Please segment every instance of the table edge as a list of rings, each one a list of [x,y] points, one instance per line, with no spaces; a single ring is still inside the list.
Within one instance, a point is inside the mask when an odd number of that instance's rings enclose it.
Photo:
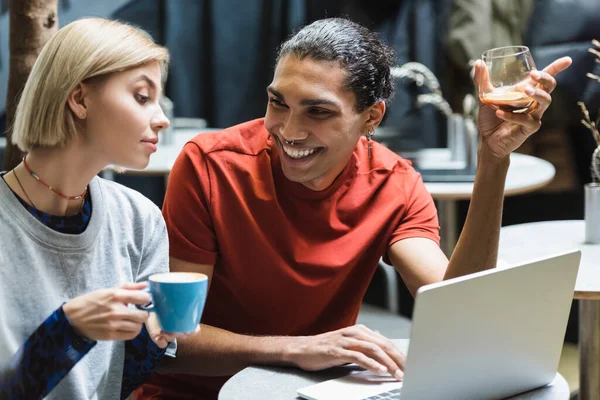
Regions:
[[[516,224],[503,226],[500,231],[513,230],[521,228],[524,226],[537,225],[566,224],[578,224],[576,225],[584,224],[585,221],[581,219],[568,219],[564,220],[560,220],[540,221],[528,222],[520,224]],[[600,300],[600,290],[575,290],[573,298],[577,300]]]
[[[546,186],[556,178],[556,167],[550,162],[540,157],[519,153],[511,153],[511,157],[524,158],[522,159],[531,158],[548,164],[553,168],[554,172],[551,177],[543,181],[538,182],[534,184],[504,191],[504,196],[506,197],[529,193],[536,191]],[[448,193],[434,194],[430,192],[433,199],[438,200],[468,200],[472,197],[472,193],[466,193],[454,194]],[[426,187],[427,183],[436,184],[441,184],[445,182],[425,182]]]
[[[586,291],[576,290],[574,293],[574,299],[581,300],[600,300],[600,291]]]
[[[546,186],[553,180],[555,176],[552,177],[543,181],[538,182],[535,184],[514,189],[505,190],[504,195],[505,197],[514,196],[518,195],[525,194],[536,191]],[[472,193],[451,194],[447,193],[439,194],[434,194],[430,192],[431,195],[434,200],[468,200],[472,197]]]

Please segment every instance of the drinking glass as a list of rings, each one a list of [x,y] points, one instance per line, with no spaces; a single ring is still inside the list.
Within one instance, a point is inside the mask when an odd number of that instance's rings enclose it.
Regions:
[[[535,101],[525,93],[525,87],[530,86],[535,87],[536,83],[530,77],[530,72],[536,69],[534,61],[528,47],[524,46],[508,46],[488,50],[483,53],[482,58],[487,70],[487,80],[484,73],[484,82],[478,87],[480,100],[496,109],[516,113],[526,113]]]

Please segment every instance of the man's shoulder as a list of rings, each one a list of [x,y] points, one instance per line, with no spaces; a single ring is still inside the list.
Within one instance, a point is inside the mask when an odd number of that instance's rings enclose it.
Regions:
[[[414,169],[410,160],[403,158],[383,145],[375,142],[371,142],[372,148],[372,158],[368,158],[367,142],[362,138],[356,154],[359,160],[359,165],[357,178],[360,185],[366,185],[376,192],[380,195],[385,192],[388,196],[395,197],[403,193],[411,193],[418,185],[422,185],[422,181],[420,173]]]
[[[368,162],[362,163],[371,171],[382,172],[387,172],[391,174],[405,174],[415,172],[413,167],[411,161],[403,158],[399,155],[383,145],[376,142],[371,143],[373,150],[372,149],[373,158],[369,160],[366,148],[367,144],[366,139],[362,138],[359,144],[359,152],[358,157]]]
[[[264,118],[258,119],[246,122],[221,130],[212,132],[200,133],[188,142],[188,146],[191,144],[195,145],[204,156],[217,156],[223,152],[250,156],[257,155],[268,148],[268,133],[264,126]]]

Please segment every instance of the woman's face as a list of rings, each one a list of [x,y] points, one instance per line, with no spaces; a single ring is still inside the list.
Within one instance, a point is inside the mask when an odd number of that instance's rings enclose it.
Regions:
[[[157,60],[136,68],[116,73],[98,81],[82,84],[83,100],[86,109],[85,118],[81,120],[84,127],[83,138],[102,159],[107,165],[112,164],[135,169],[144,169],[147,165],[151,154],[155,152],[158,141],[158,131],[168,128],[169,122],[158,103],[161,93],[161,69]]]
[[[356,95],[344,87],[345,70],[335,62],[313,60],[309,58],[301,59],[289,55],[283,57],[277,65],[272,82],[267,89],[268,95],[268,104],[265,119],[265,126],[273,138],[281,159],[282,168],[285,175],[289,180],[301,183],[313,190],[323,190],[330,186],[347,165],[361,135],[366,133],[372,126],[372,108],[359,113],[355,111]],[[290,145],[286,141],[295,143]]]

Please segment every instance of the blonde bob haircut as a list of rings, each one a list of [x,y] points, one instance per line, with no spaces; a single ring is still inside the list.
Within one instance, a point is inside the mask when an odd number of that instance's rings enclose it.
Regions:
[[[116,21],[99,18],[86,18],[72,22],[55,33],[45,45],[34,64],[17,106],[13,127],[12,142],[24,152],[28,152],[37,147],[62,147],[69,143],[78,132],[75,117],[67,103],[69,95],[80,84],[92,78],[97,78],[138,67],[152,61],[158,61],[161,66],[162,81],[166,80],[169,58],[168,50],[156,44],[147,33],[135,27]]]

